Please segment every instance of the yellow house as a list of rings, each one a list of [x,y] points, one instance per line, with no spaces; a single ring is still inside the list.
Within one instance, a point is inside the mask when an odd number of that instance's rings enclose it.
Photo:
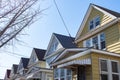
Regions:
[[[52,69],[47,68],[46,61],[43,59],[45,54],[46,50],[35,48],[33,48],[32,53],[30,57],[30,59],[28,63],[28,67],[27,65],[28,70],[25,76],[26,76],[26,79],[24,80],[52,80],[53,78],[53,73]]]
[[[79,29],[75,38],[75,42],[77,46],[77,48],[68,48],[63,50],[57,58],[55,58],[51,65],[53,66],[54,70],[54,80],[120,80],[120,39],[120,13],[110,10],[100,6],[94,4],[90,4],[90,5],[84,18],[82,23],[81,24],[80,29]],[[58,70],[62,68],[63,69],[70,70],[73,72],[71,73],[70,71],[66,72],[64,71]],[[63,74],[66,73],[67,73],[67,76]],[[69,78],[69,76],[71,77],[73,78]]]

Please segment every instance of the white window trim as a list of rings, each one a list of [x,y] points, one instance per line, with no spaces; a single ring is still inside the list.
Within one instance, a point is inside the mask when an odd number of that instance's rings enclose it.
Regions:
[[[106,35],[105,34],[104,32],[101,33],[88,39],[83,42],[83,46],[86,47],[88,47],[86,45],[86,41],[89,40],[90,40],[90,46],[93,47],[93,43],[92,42],[93,38],[97,36],[98,38],[98,46],[99,48],[97,49],[101,49],[101,45],[100,36],[102,34]],[[105,48],[103,49],[101,50],[103,50],[107,49]],[[106,43],[106,40],[105,41]]]
[[[61,76],[61,69],[62,69],[64,68],[57,68],[58,70],[58,77],[55,78],[55,76],[54,76],[54,80],[59,79],[57,80],[61,80],[61,78],[65,78],[63,79],[66,80],[67,80],[67,77],[70,76],[71,78],[71,80],[72,80],[72,72],[71,70],[71,75],[67,75],[67,69],[64,69],[64,76],[62,77]]]
[[[119,65],[120,67],[119,61],[115,60],[106,59],[102,58],[99,58],[99,64],[100,70],[100,74],[108,74],[108,80],[112,80],[112,74],[115,74],[119,76],[119,80],[120,80],[120,72]],[[102,60],[106,60],[107,62],[108,72],[102,71],[101,70],[101,66],[100,61]],[[112,60],[113,62],[117,62],[118,66],[117,65],[118,69],[118,73],[116,73],[112,72],[112,68],[111,64]],[[101,76],[100,79],[101,80]]]
[[[89,31],[93,31],[95,29],[99,27],[99,25],[97,26],[95,26],[96,19],[99,18],[100,20],[100,16],[97,16],[95,17],[91,20],[89,22]],[[93,29],[90,30],[90,22],[93,21]]]

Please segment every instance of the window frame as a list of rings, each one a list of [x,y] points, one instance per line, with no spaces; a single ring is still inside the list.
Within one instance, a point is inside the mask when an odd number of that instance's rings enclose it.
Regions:
[[[71,71],[71,75],[67,75],[67,70],[69,69],[59,68],[55,68],[58,69],[58,77],[55,77],[55,72],[54,75],[54,80],[61,80],[61,78],[64,78],[64,80],[67,80],[67,77],[71,77],[71,80],[72,80],[72,69]],[[61,70],[64,70],[64,76],[61,76]],[[54,70],[55,70],[55,69],[54,68]]]
[[[95,17],[89,21],[89,27],[89,31],[96,29],[98,26],[99,28],[100,23],[100,16],[97,16]],[[96,26],[97,19],[99,22],[99,24]],[[92,30],[90,26],[93,25],[93,26]],[[93,24],[90,23],[93,22]]]
[[[119,79],[120,80],[120,74],[119,65],[119,61],[115,60],[106,59],[102,58],[99,58],[99,63],[100,71],[100,75],[102,74],[104,74],[108,75],[108,80],[112,80],[113,78],[112,74],[113,76],[113,74],[118,75]],[[101,71],[101,60],[106,60],[107,61],[107,65],[108,71],[107,72],[103,71]],[[118,73],[116,73],[112,72],[112,63],[110,62],[117,62]],[[101,75],[100,78],[100,80],[101,80]]]
[[[98,49],[100,49],[105,50],[106,48],[106,42],[105,33],[103,32],[99,34],[88,39],[83,42],[83,46],[86,47],[87,47],[86,43],[89,39],[90,41],[90,47],[94,47],[93,42],[93,38],[97,37],[98,41],[98,45],[97,43],[98,47]],[[104,36],[105,40],[104,38],[105,44],[105,48],[102,49],[101,41],[102,43],[100,35],[103,34],[104,34]]]

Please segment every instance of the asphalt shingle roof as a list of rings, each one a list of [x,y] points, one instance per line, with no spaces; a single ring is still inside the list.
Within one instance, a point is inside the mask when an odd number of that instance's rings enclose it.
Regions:
[[[23,68],[27,68],[28,62],[29,62],[29,58],[24,58],[22,57],[21,59],[23,64]]]
[[[35,48],[34,49],[37,56],[40,61],[45,61],[44,58],[46,51],[46,50]]]
[[[61,44],[64,48],[76,48],[76,46],[74,42],[75,38],[72,37],[59,34],[53,33],[57,38]]]
[[[99,6],[95,4],[92,4],[100,8],[101,9],[102,9],[107,12],[117,17],[120,17],[120,13],[116,12],[106,8]]]

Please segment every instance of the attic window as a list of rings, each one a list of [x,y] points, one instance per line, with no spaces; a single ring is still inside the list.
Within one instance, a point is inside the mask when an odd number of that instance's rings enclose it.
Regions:
[[[98,16],[94,18],[89,22],[89,30],[90,30],[94,29],[100,25],[100,17]]]

